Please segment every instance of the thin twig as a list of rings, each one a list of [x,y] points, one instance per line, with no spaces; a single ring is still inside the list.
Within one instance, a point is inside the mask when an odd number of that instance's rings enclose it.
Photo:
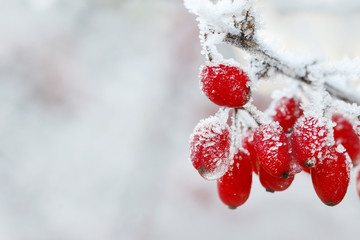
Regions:
[[[263,124],[264,122],[263,123],[264,116],[263,118],[263,113],[256,108],[253,104],[252,105],[250,100],[249,102],[242,107],[238,108],[241,109],[246,110],[248,113],[259,126]]]
[[[308,85],[312,85],[315,83],[309,77],[311,74],[309,67],[310,66],[316,63],[316,62],[308,65],[304,65],[302,69],[305,69],[305,71],[302,75],[298,73],[300,68],[296,69],[284,63],[275,57],[271,55],[268,51],[263,50],[260,46],[255,40],[251,43],[247,40],[241,35],[236,35],[228,33],[223,41],[230,44],[234,46],[242,49],[260,58],[262,58],[265,63],[267,69],[272,68],[277,72],[294,79],[304,84]],[[355,103],[360,105],[360,99],[357,95],[342,91],[329,83],[325,81],[324,88],[328,91],[330,95],[345,102],[351,103]],[[265,77],[267,72],[265,69],[258,77]]]

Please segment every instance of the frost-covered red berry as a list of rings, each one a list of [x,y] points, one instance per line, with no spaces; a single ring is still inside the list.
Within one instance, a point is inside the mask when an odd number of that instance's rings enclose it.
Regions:
[[[274,176],[279,177],[287,178],[290,173],[290,164],[291,160],[290,147],[287,136],[286,135],[281,127],[278,122],[273,122],[269,124],[264,124],[257,128],[254,134],[254,139],[256,152],[261,166],[270,174]]]
[[[242,142],[242,147],[249,152],[249,155],[252,163],[252,167],[253,171],[257,174],[259,173],[259,168],[260,164],[256,153],[253,136],[255,131],[253,130],[248,130],[244,132],[244,136]]]
[[[356,165],[360,162],[360,140],[354,129],[352,124],[345,117],[340,114],[334,114],[332,117],[332,121],[333,121],[337,124],[334,128],[334,137],[336,145],[342,144],[351,158],[353,164]]]
[[[233,107],[240,107],[247,103],[250,94],[249,85],[249,79],[247,75],[239,68],[231,65],[220,64],[218,65],[207,65],[202,68],[200,75],[200,87],[203,92],[211,101],[220,106]]]
[[[233,164],[229,167],[228,171],[220,178],[217,181],[218,194],[223,203],[229,206],[229,208],[234,209],[239,206],[245,203],[248,198],[250,194],[251,187],[252,181],[252,170],[251,161],[248,154],[244,150],[239,150],[234,156],[234,160]]]
[[[278,100],[277,100],[275,104],[273,113],[272,118],[274,121],[278,121],[281,127],[283,128],[284,132],[288,132],[293,126],[297,119],[301,116],[303,112],[301,108],[300,107],[301,102],[299,98],[295,97],[283,97]]]
[[[329,206],[334,206],[340,203],[346,194],[349,183],[350,177],[350,166],[351,164],[343,147],[332,146],[327,148],[322,159],[318,161],[315,167],[311,168],[311,176],[314,188],[318,196],[322,202]]]
[[[265,170],[261,167],[260,166],[259,174],[259,178],[262,185],[268,192],[283,191],[287,189],[291,184],[294,178],[294,175],[291,175],[287,178],[276,177],[270,174]]]
[[[199,172],[201,176],[208,180],[212,180],[217,179],[225,173],[227,169],[230,150],[231,139],[229,126],[223,121],[217,117],[213,116],[203,120],[201,120],[195,128],[190,138],[190,159],[194,167]]]
[[[314,166],[318,158],[321,158],[322,149],[327,146],[328,136],[327,120],[323,118],[307,117],[301,117],[295,124],[290,139],[293,154],[297,161],[303,168],[310,167]]]

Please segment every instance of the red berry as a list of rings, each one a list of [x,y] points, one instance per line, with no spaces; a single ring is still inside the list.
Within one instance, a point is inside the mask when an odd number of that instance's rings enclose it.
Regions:
[[[233,107],[240,107],[247,103],[250,93],[249,87],[248,85],[250,81],[248,77],[242,70],[237,67],[229,65],[220,64],[218,65],[212,65],[214,66],[207,65],[202,68],[200,76],[200,87],[203,92],[211,101],[220,106]]]
[[[311,168],[311,175],[314,188],[318,196],[322,202],[329,206],[334,206],[340,203],[346,194],[349,183],[350,177],[350,160],[347,159],[347,155],[344,148],[342,148],[343,152],[339,152],[339,147],[332,146],[325,149],[323,158],[319,159],[315,167]]]
[[[334,128],[334,137],[336,145],[342,144],[346,150],[355,166],[360,162],[360,140],[354,129],[352,124],[344,117],[340,114],[334,114],[332,117],[332,121],[333,121],[337,124]]]
[[[260,164],[256,153],[253,136],[254,136],[254,130],[248,130],[244,133],[244,137],[242,141],[242,147],[249,152],[249,155],[252,163],[252,167],[253,171],[257,174],[259,173],[259,168]]]
[[[282,97],[275,103],[274,112],[272,116],[273,121],[278,121],[281,127],[283,128],[284,132],[289,132],[289,131],[293,126],[297,119],[301,116],[303,112],[301,108],[300,109],[300,104],[301,102],[299,98],[295,97],[287,98],[289,97]]]
[[[258,158],[262,167],[270,174],[274,176],[279,177],[287,178],[290,173],[290,162],[291,158],[290,151],[290,147],[288,142],[288,138],[281,127],[278,122],[273,122],[269,124],[263,124],[255,131],[254,136],[255,147]]]
[[[268,173],[264,168],[260,167],[259,176],[260,181],[262,185],[268,192],[283,191],[287,189],[291,184],[294,178],[294,175],[291,175],[287,178],[276,177]]]
[[[360,168],[357,174],[356,182],[356,186],[357,192],[360,198]]]
[[[228,164],[228,159],[230,152],[231,137],[230,136],[230,129],[228,125],[217,117],[210,117],[199,122],[190,138],[190,158],[194,167],[197,169],[201,176],[208,180],[212,180],[216,179],[220,177],[226,172]]]
[[[293,131],[290,138],[290,141],[293,153],[299,165],[304,168],[311,167],[315,165],[318,158],[321,158],[322,149],[327,146],[328,130],[326,124],[327,124],[326,120],[322,118],[306,117],[301,117],[295,124]]]
[[[233,164],[229,168],[227,172],[222,177],[217,180],[218,194],[223,203],[229,206],[229,208],[234,209],[239,206],[245,203],[248,198],[250,194],[251,187],[252,181],[252,170],[251,161],[248,154],[241,150],[239,150],[235,155]]]

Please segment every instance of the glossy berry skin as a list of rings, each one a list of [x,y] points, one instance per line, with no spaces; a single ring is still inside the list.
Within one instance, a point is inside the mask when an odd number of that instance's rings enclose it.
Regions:
[[[334,128],[334,137],[336,145],[342,144],[351,158],[352,162],[355,166],[360,163],[360,139],[358,135],[356,133],[354,129],[352,124],[344,117],[340,114],[334,114],[332,117],[332,121],[336,123],[336,125]]]
[[[274,176],[279,177],[287,178],[290,173],[290,162],[292,158],[290,154],[290,146],[286,135],[281,127],[278,122],[273,122],[269,124],[264,124],[257,128],[254,134],[254,138],[256,153],[262,167],[270,174]]]
[[[324,158],[318,161],[315,167],[311,168],[311,176],[314,188],[318,196],[323,203],[329,206],[334,206],[340,203],[346,194],[349,183],[350,177],[350,160],[347,159],[347,155],[345,151],[340,153],[335,146],[327,147],[324,154]]]
[[[278,177],[273,176],[266,171],[261,167],[260,166],[259,174],[259,178],[262,185],[268,192],[283,191],[287,189],[291,184],[294,178],[294,175],[290,175],[288,178],[284,178]]]
[[[300,166],[304,168],[311,167],[315,165],[318,158],[321,158],[322,151],[327,145],[328,130],[326,124],[327,124],[326,120],[322,118],[308,117],[301,117],[295,124],[293,130],[290,137],[290,141],[294,157]]]
[[[255,173],[259,175],[259,171],[260,163],[259,161],[256,153],[254,140],[253,138],[255,130],[248,130],[244,132],[244,136],[242,142],[242,147],[249,152],[249,156],[251,160],[252,164],[252,168]]]
[[[218,65],[208,65],[204,66],[201,70],[200,77],[200,87],[203,92],[211,101],[220,106],[233,107],[240,107],[247,103],[250,94],[250,90],[248,85],[250,81],[248,77],[242,70],[237,67],[229,65],[220,64]]]
[[[223,203],[229,206],[230,209],[234,209],[240,206],[246,202],[250,194],[251,187],[252,181],[252,170],[251,161],[248,154],[244,150],[239,150],[234,156],[234,160],[233,164],[229,167],[228,171],[220,178],[217,181],[218,194]]]
[[[228,161],[230,150],[231,139],[229,126],[223,121],[216,117],[210,117],[199,122],[190,138],[190,159],[193,165],[202,177],[208,180],[214,180],[220,177],[227,171]]]
[[[289,132],[293,126],[296,121],[303,113],[302,109],[300,107],[301,102],[299,98],[295,97],[283,97],[276,101],[274,108],[274,111],[272,117],[273,121],[278,121],[281,127],[283,128],[284,132]]]

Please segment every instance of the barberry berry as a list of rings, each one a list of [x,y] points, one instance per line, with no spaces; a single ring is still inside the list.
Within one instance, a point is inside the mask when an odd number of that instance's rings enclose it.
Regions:
[[[315,165],[318,158],[321,158],[322,149],[327,146],[327,142],[328,134],[327,124],[326,120],[322,118],[308,117],[301,117],[295,124],[292,132],[290,137],[290,141],[293,154],[296,160],[300,166],[304,168],[308,167],[312,167]]]
[[[342,144],[351,158],[353,165],[357,165],[360,161],[360,140],[354,129],[352,124],[345,117],[340,114],[334,114],[332,117],[332,121],[333,121],[337,124],[334,128],[334,137],[336,145]]]
[[[221,177],[226,172],[228,164],[228,160],[230,152],[231,137],[230,136],[230,128],[226,123],[217,117],[210,117],[200,121],[194,129],[193,133],[190,138],[190,159],[194,167],[199,172],[201,176],[208,180],[213,180]]]
[[[249,155],[252,163],[252,167],[253,171],[257,174],[259,173],[259,166],[260,164],[256,153],[253,136],[254,136],[254,130],[248,130],[244,132],[244,136],[242,142],[242,147],[249,152]]]
[[[291,175],[287,178],[277,177],[270,174],[262,167],[260,167],[259,174],[259,176],[260,182],[265,189],[269,192],[282,191],[286,190],[291,184],[294,178],[294,175]]]
[[[302,109],[300,107],[301,101],[299,98],[295,97],[283,97],[278,100],[277,100],[275,104],[273,113],[272,118],[274,121],[278,121],[280,125],[286,133],[290,131],[296,121],[303,113]]]
[[[350,159],[347,159],[347,155],[343,147],[336,147],[335,145],[330,147],[326,147],[323,158],[318,160],[317,164],[311,170],[311,176],[313,185],[316,192],[318,196],[322,202],[329,206],[334,206],[340,203],[346,194],[349,183],[350,177]]]
[[[200,77],[200,87],[203,92],[211,101],[220,106],[233,107],[240,107],[247,103],[250,94],[249,83],[250,81],[247,75],[239,68],[234,66],[228,65],[220,64],[218,65],[208,65],[204,66],[201,70]]]
[[[248,198],[250,194],[251,187],[252,181],[252,170],[251,161],[249,156],[244,150],[239,150],[234,156],[234,160],[233,164],[229,167],[228,171],[220,178],[217,181],[218,194],[223,203],[229,206],[229,208],[234,209],[239,206],[245,203]]]
[[[274,176],[279,177],[287,178],[290,173],[290,163],[291,159],[290,150],[290,146],[286,135],[281,127],[278,122],[273,122],[269,124],[264,124],[257,128],[254,134],[254,138],[256,153],[259,160],[261,166],[270,174]]]

